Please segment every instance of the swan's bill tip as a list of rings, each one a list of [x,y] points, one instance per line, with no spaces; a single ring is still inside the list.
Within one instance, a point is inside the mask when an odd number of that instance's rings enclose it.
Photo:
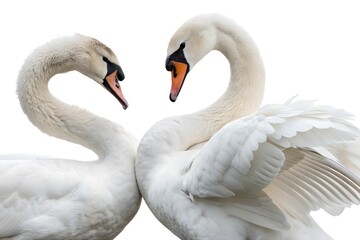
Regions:
[[[171,102],[175,102],[177,100],[177,96],[172,96],[174,95],[170,93],[169,98]]]
[[[124,110],[127,109],[128,105],[128,103],[123,94],[121,88],[120,84],[119,84],[117,75],[118,71],[116,70],[111,74],[110,74],[104,78],[103,84],[108,91],[120,102]]]
[[[117,98],[120,103],[121,103],[123,110],[126,110],[129,106],[128,102],[127,101],[124,97],[119,97],[121,98]]]

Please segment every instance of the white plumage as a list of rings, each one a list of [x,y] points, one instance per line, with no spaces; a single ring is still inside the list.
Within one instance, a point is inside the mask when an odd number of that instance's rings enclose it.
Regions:
[[[347,144],[356,140],[360,136],[360,131],[350,123],[351,115],[344,111],[327,106],[317,106],[313,101],[296,101],[292,99],[283,104],[271,104],[258,108],[262,99],[264,87],[264,70],[261,58],[256,46],[246,32],[231,20],[217,14],[205,14],[191,19],[181,26],[170,40],[166,68],[172,72],[172,89],[170,95],[172,101],[176,100],[189,71],[211,50],[218,50],[229,60],[231,72],[229,87],[221,98],[204,110],[188,115],[169,118],[156,123],[144,136],[139,145],[136,166],[137,177],[140,190],[147,204],[156,217],[170,230],[181,239],[302,239],[332,239],[315,222],[310,216],[310,212],[321,208],[334,215],[340,214],[345,207],[360,203],[360,178],[343,165],[352,165],[360,159],[354,150],[351,160],[345,153]]]
[[[138,211],[141,199],[136,184],[134,165],[137,143],[134,137],[117,124],[74,106],[63,103],[50,94],[47,81],[56,74],[75,70],[79,71],[105,87],[127,108],[127,104],[117,80],[122,80],[124,76],[116,57],[110,49],[96,39],[77,34],[73,36],[56,39],[36,49],[26,60],[19,74],[17,91],[22,108],[32,123],[45,133],[68,141],[80,144],[94,151],[100,158],[95,161],[81,161],[26,155],[2,155],[0,162],[0,238],[11,239],[112,239],[121,232]]]

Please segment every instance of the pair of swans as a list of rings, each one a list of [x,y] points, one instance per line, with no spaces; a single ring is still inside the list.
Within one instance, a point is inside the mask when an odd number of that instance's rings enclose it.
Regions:
[[[360,180],[338,162],[351,164],[343,147],[359,135],[359,130],[348,122],[349,115],[343,111],[323,106],[316,106],[311,102],[298,102],[290,101],[282,105],[268,105],[258,109],[262,99],[264,87],[264,71],[261,58],[255,45],[246,32],[230,20],[219,15],[207,14],[189,20],[175,34],[169,44],[166,68],[172,72],[172,87],[169,99],[175,101],[190,69],[210,51],[214,49],[221,51],[229,60],[231,68],[231,77],[228,89],[219,100],[207,108],[194,114],[166,119],[155,124],[144,136],[138,146],[136,140],[120,126],[74,106],[66,105],[51,95],[48,89],[48,80],[56,74],[73,70],[77,70],[105,87],[126,109],[127,105],[118,81],[123,79],[124,75],[113,52],[105,45],[94,39],[80,35],[55,40],[35,50],[27,60],[20,72],[17,91],[22,108],[32,123],[47,134],[82,145],[92,150],[99,156],[99,160],[92,162],[52,159],[16,159],[0,161],[0,238],[25,239],[113,239],[135,215],[140,205],[139,189],[148,206],[157,218],[176,235],[182,239],[315,239],[330,239],[310,217],[309,212],[321,208],[332,214],[339,214],[343,208],[360,202]]]

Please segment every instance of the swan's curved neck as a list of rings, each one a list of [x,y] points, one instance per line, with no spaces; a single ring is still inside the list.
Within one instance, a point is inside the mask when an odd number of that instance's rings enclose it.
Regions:
[[[22,109],[32,123],[44,132],[52,136],[75,143],[80,144],[92,150],[102,159],[112,153],[117,153],[122,152],[115,148],[123,147],[121,145],[126,143],[121,136],[126,133],[121,127],[105,119],[99,117],[83,109],[63,103],[51,94],[48,87],[48,82],[55,74],[67,72],[75,69],[76,63],[73,55],[72,46],[68,46],[69,49],[62,47],[61,49],[56,46],[36,50],[25,62],[19,74],[17,88],[17,92]]]
[[[230,66],[231,76],[229,84],[227,89],[220,99],[202,112],[209,113],[214,116],[220,115],[222,119],[220,127],[227,122],[251,113],[255,111],[260,105],[263,97],[265,84],[265,73],[263,63],[257,47],[249,35],[241,28],[236,31],[231,31],[231,29],[222,28],[218,30],[218,40],[215,49],[221,52],[228,59]]]
[[[158,155],[171,153],[180,151],[184,151],[198,144],[208,140],[222,127],[227,123],[240,117],[252,113],[258,108],[261,103],[263,96],[265,81],[265,75],[263,63],[261,57],[255,44],[248,34],[244,30],[239,30],[237,25],[235,29],[218,29],[218,40],[215,49],[223,53],[230,63],[231,77],[228,87],[224,94],[214,103],[205,109],[195,113],[178,117],[169,118],[156,124],[143,138],[138,151],[138,158],[141,158],[143,153],[145,155],[144,159],[151,159],[151,161],[139,163],[139,169],[142,163],[145,170],[161,164],[157,164],[153,161],[163,161]]]
[[[246,31],[238,28],[236,30],[219,28],[217,36],[218,38],[215,49],[221,52],[229,60],[231,75],[229,84],[224,94],[214,103],[205,109],[196,113],[181,117],[181,127],[176,130],[179,136],[186,144],[178,147],[187,149],[193,145],[209,140],[211,136],[227,123],[243,116],[253,113],[261,104],[264,92],[265,82],[265,72],[263,62],[256,45]]]

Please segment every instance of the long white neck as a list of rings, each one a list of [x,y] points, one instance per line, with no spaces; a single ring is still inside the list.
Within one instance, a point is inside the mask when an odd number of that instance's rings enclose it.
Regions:
[[[110,157],[108,156],[122,154],[127,155],[127,149],[134,149],[134,143],[129,142],[128,138],[133,139],[124,129],[116,124],[75,106],[71,106],[60,101],[51,94],[48,88],[48,81],[56,74],[76,70],[73,66],[77,66],[74,57],[74,49],[68,49],[72,46],[67,47],[48,44],[46,47],[40,48],[34,51],[25,62],[19,74],[17,91],[20,103],[23,110],[28,117],[30,121],[42,131],[52,136],[81,145],[92,150],[98,155],[100,159],[110,159],[117,156]],[[125,150],[122,153],[121,149]]]
[[[224,116],[225,123],[234,119],[254,112],[260,105],[263,97],[265,84],[265,72],[262,60],[257,47],[247,32],[238,27],[236,32],[230,30],[222,29],[218,35],[218,43],[216,47],[228,60],[230,65],[231,75],[230,81],[227,90],[220,99],[207,109],[205,111],[213,114],[214,116],[217,113]]]
[[[237,26],[237,30],[218,28],[218,40],[215,49],[221,52],[229,60],[231,75],[228,87],[224,94],[214,103],[204,110],[194,114],[194,118],[201,118],[200,122],[206,122],[206,128],[211,130],[205,132],[203,137],[207,140],[226,123],[243,116],[253,113],[260,105],[263,97],[265,84],[265,73],[262,59],[255,44],[246,31]]]
[[[163,144],[157,144],[163,148],[155,150],[159,152],[170,151],[185,150],[192,146],[210,139],[212,135],[227,123],[238,118],[254,112],[260,105],[263,97],[265,82],[265,73],[262,60],[258,50],[255,44],[248,34],[243,30],[236,26],[236,30],[230,29],[218,28],[217,37],[217,43],[214,50],[220,51],[229,60],[230,66],[231,76],[228,87],[224,94],[214,103],[207,108],[203,110],[193,114],[168,119],[156,125],[153,130],[157,132],[161,132],[161,138],[156,140]],[[151,133],[148,135],[156,135]]]

